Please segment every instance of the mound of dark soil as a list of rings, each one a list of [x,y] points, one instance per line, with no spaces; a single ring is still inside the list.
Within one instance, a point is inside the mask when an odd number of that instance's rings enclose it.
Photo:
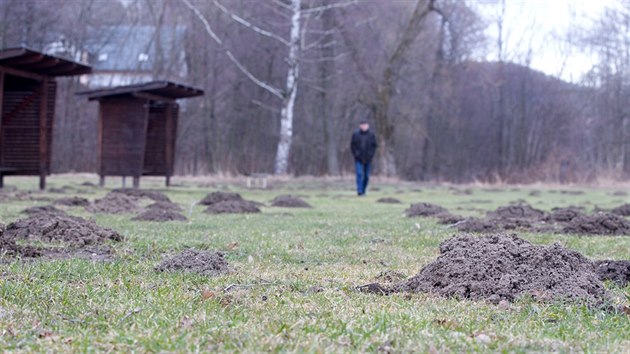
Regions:
[[[191,249],[187,249],[178,254],[165,259],[158,265],[154,268],[160,272],[169,272],[180,271],[196,273],[211,276],[216,276],[229,273],[231,270],[222,253],[207,251],[202,251]]]
[[[233,213],[237,214],[244,213],[257,213],[261,212],[255,203],[243,200],[226,200],[228,201],[223,201],[209,205],[204,212],[210,214],[220,214]]]
[[[600,279],[603,281],[609,280],[614,282],[620,286],[624,287],[630,283],[630,260],[599,260],[594,262],[595,270]]]
[[[434,216],[440,214],[447,213],[448,210],[440,206],[434,204],[428,203],[414,203],[416,204],[411,204],[409,208],[404,211],[408,217],[412,217],[423,216],[423,217],[430,216]]]
[[[183,210],[178,204],[171,202],[156,202],[151,204],[146,207],[147,210],[153,209],[164,210],[169,210],[179,212],[183,211]]]
[[[97,185],[91,182],[86,181],[86,182],[81,183],[81,186],[90,187],[98,187]]]
[[[16,240],[4,237],[5,225],[0,224],[0,254],[4,255],[26,257],[30,258],[39,257],[43,254],[34,247],[18,245],[15,241]]]
[[[275,207],[296,208],[310,208],[313,207],[302,199],[294,196],[288,195],[281,195],[276,197],[271,201],[271,205]]]
[[[68,190],[63,188],[53,188],[55,187],[48,189],[49,194],[50,193],[59,194],[64,194],[68,192]]]
[[[469,188],[465,189],[460,189],[451,187],[451,188],[448,189],[451,190],[452,194],[455,195],[471,195],[473,194],[473,190]]]
[[[51,205],[47,205],[43,206],[36,206],[27,208],[22,211],[22,213],[30,215],[65,215],[67,214],[63,211]]]
[[[90,212],[96,213],[115,214],[134,213],[140,209],[138,204],[136,198],[120,193],[109,193],[101,199],[98,199],[85,208]]]
[[[611,194],[611,195],[616,196],[628,196],[628,192],[624,191],[616,191]]]
[[[502,227],[495,221],[490,219],[470,217],[458,223],[457,228],[459,231],[466,232],[484,233],[495,232],[500,231]]]
[[[44,255],[53,255],[70,254],[78,250],[94,246],[101,246],[110,241],[122,241],[123,237],[116,231],[98,226],[94,221],[66,215],[37,214],[26,219],[22,219],[7,225],[1,235],[3,251],[6,247],[11,251],[22,256],[33,257]],[[12,247],[18,240],[20,244],[18,248]]]
[[[514,235],[509,236],[500,234],[480,237],[463,234],[444,241],[440,246],[440,256],[434,261],[425,266],[419,273],[393,289],[395,291],[425,292],[462,299],[485,300],[496,303],[502,300],[513,301],[522,296],[528,295],[543,301],[568,299],[572,300],[585,301],[591,304],[601,304],[611,299],[595,273],[591,262],[578,252],[566,249],[558,244],[546,246],[535,245]]]
[[[243,199],[240,194],[231,192],[227,192],[217,191],[218,192],[213,192],[209,194],[200,201],[199,204],[206,205],[211,205],[222,202],[227,201],[242,201]]]
[[[457,224],[458,230],[464,232],[471,232],[482,233],[497,232],[507,230],[527,230],[532,229],[533,225],[529,220],[516,218],[512,219],[506,218],[473,218],[475,217],[465,219]]]
[[[503,218],[512,219],[517,218],[536,219],[544,216],[544,212],[540,210],[534,208],[530,205],[526,203],[521,203],[500,207],[494,211],[488,213],[488,217],[499,218]]]
[[[5,191],[0,189],[0,202],[21,201],[50,201],[51,198],[43,196],[37,195],[37,192],[11,190]]]
[[[450,225],[455,224],[461,222],[465,220],[465,218],[459,215],[453,214],[448,212],[436,215],[438,219],[438,224]]]
[[[90,203],[88,199],[80,197],[74,196],[75,197],[61,198],[54,201],[54,204],[67,206],[78,207],[87,207]]]
[[[584,191],[576,190],[561,190],[560,192],[561,194],[570,195],[582,195],[586,193]]]
[[[609,235],[630,235],[630,222],[622,217],[615,214],[601,212],[591,215],[585,215],[572,219],[562,230],[563,233],[576,234]]]
[[[143,221],[165,222],[168,221],[185,221],[188,219],[178,212],[170,209],[164,209],[155,208],[151,209],[148,209],[132,219],[132,220]]]
[[[396,204],[400,204],[403,202],[395,198],[388,197],[384,198],[381,198],[376,201],[378,203]]]
[[[564,223],[569,222],[578,217],[581,217],[585,215],[583,212],[583,208],[577,207],[568,207],[564,208],[554,208],[551,213],[550,213],[545,217],[545,221],[554,222],[560,222]]]
[[[113,193],[118,193],[123,194],[130,197],[139,198],[147,198],[156,201],[166,202],[170,202],[170,199],[163,193],[159,191],[152,190],[148,190],[133,188],[121,188],[112,190]]]
[[[614,215],[615,214],[623,216],[630,216],[630,203],[627,203],[612,209],[611,211]]]

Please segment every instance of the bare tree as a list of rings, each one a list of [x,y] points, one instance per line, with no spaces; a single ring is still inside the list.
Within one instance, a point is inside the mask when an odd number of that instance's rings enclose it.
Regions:
[[[391,104],[397,83],[401,77],[401,72],[405,66],[408,53],[421,32],[426,25],[426,20],[431,13],[441,13],[435,6],[435,0],[418,0],[412,13],[401,30],[401,34],[390,51],[385,54],[386,58],[379,75],[373,75],[367,64],[363,60],[372,56],[365,53],[361,53],[356,45],[346,32],[344,38],[345,42],[351,49],[352,56],[359,72],[370,85],[372,91],[369,97],[364,99],[365,104],[369,106],[376,125],[376,129],[379,141],[379,151],[381,172],[388,176],[397,176],[397,170],[395,156],[395,124],[392,117]]]

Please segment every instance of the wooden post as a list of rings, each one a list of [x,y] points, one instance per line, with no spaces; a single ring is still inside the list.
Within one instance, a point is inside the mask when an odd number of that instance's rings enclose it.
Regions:
[[[126,176],[122,176],[122,188],[125,188],[126,186]]]
[[[133,177],[133,188],[137,189],[140,185],[140,178],[143,174],[145,169],[145,163],[144,159],[146,151],[148,133],[150,110],[151,105],[153,101],[147,100],[144,103],[144,139],[141,153],[140,166],[137,166],[136,173]]]
[[[176,128],[174,125],[174,116],[175,112],[173,108],[174,103],[168,102],[165,111],[166,118],[165,131],[165,154],[166,176],[166,186],[168,187],[170,184],[170,177],[173,173],[174,151],[174,147],[175,139],[174,132]]]
[[[97,170],[100,176],[99,183],[100,188],[105,186],[105,176],[104,172],[102,159],[103,153],[103,114],[102,101],[99,100],[99,108],[97,122]]]
[[[46,178],[48,166],[47,162],[48,154],[48,136],[47,132],[48,128],[48,118],[47,120],[48,112],[48,79],[44,79],[40,84],[40,108],[39,115],[40,113],[39,146],[39,154],[40,176],[39,186],[40,190],[45,190]]]
[[[3,137],[2,130],[3,111],[4,93],[4,79],[5,75],[4,72],[0,71],[0,168],[2,168],[3,160],[3,154],[4,146],[2,142],[2,135]],[[3,188],[3,176],[1,171],[0,174],[0,188]]]
[[[170,176],[168,175],[166,176],[166,180],[165,184],[166,182],[166,187],[170,187]]]

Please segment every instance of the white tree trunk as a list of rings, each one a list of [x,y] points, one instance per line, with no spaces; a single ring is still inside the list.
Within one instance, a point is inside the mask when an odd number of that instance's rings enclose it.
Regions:
[[[289,52],[288,63],[289,67],[286,82],[286,86],[282,101],[280,134],[275,161],[275,174],[286,174],[288,170],[289,157],[293,134],[293,128],[294,108],[298,85],[301,24],[301,0],[291,0],[291,5],[292,11]]]

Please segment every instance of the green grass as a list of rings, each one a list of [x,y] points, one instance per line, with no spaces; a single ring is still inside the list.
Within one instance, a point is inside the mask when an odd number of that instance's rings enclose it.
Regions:
[[[529,196],[529,187],[498,192],[476,187],[472,195],[455,195],[445,187],[375,184],[381,189],[359,199],[353,194],[351,181],[346,184],[300,181],[266,191],[231,188],[247,198],[264,202],[283,192],[304,195],[315,208],[303,210],[265,207],[261,215],[205,215],[201,206],[192,207],[189,223],[162,223],[132,222],[130,216],[95,215],[98,224],[116,229],[126,237],[125,242],[115,245],[116,258],[108,263],[76,259],[25,262],[12,260],[0,265],[0,351],[73,351],[158,352],[227,351],[354,352],[358,351],[441,352],[499,351],[504,352],[630,352],[630,318],[576,305],[545,304],[524,300],[507,307],[414,294],[402,294],[385,297],[356,292],[353,287],[370,282],[382,271],[392,269],[410,276],[437,256],[439,243],[454,233],[430,219],[402,217],[408,203],[424,201],[442,205],[459,214],[474,215],[521,198],[542,209],[579,204],[592,209],[595,205],[605,208],[629,202],[628,197],[613,197],[608,189],[584,189],[584,195],[569,195],[542,188],[540,197]],[[227,276],[211,278],[192,274],[157,273],[153,269],[164,254],[191,247],[223,251],[236,272]],[[525,238],[539,244],[559,242],[592,258],[630,258],[630,237],[584,237],[548,234],[521,234]],[[188,207],[214,189],[187,184],[166,191],[172,200]],[[0,203],[0,222],[7,223],[19,217],[20,210],[43,202]],[[77,185],[85,179],[64,176],[51,178],[51,186]],[[23,189],[37,186],[33,178],[11,178],[6,181]],[[630,295],[630,288],[608,287],[619,302]],[[403,200],[401,205],[377,204],[375,200],[388,195]],[[72,214],[95,217],[78,208],[73,208]],[[161,188],[157,181],[143,182],[143,186]],[[94,199],[107,191],[83,195]],[[230,284],[240,284],[226,293],[222,290]],[[238,247],[230,250],[229,243],[238,242]],[[208,289],[215,295],[203,298]]]

